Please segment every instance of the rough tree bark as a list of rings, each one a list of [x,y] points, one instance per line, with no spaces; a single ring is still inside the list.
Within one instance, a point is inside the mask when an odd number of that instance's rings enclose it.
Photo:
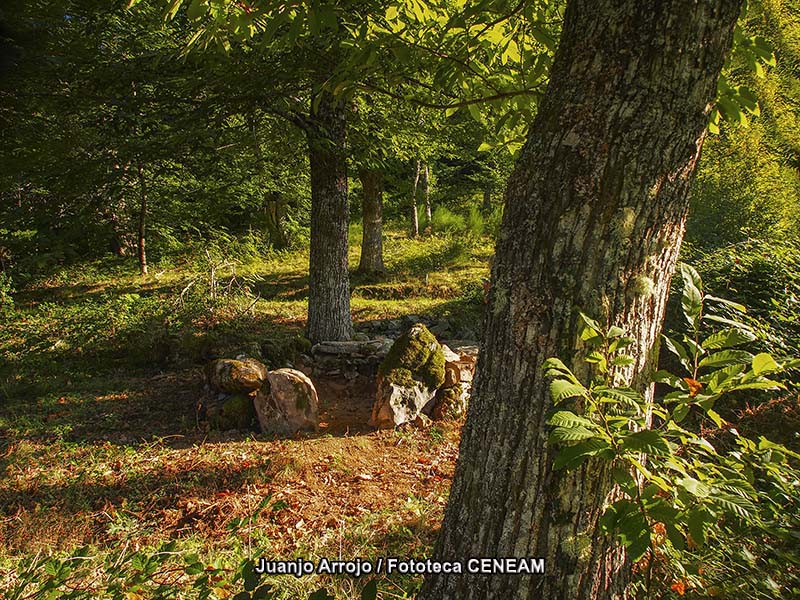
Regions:
[[[358,270],[364,273],[379,273],[384,271],[382,248],[382,210],[383,176],[381,171],[373,169],[363,169],[358,173],[363,189],[362,217],[363,229],[361,252]]]
[[[147,211],[147,193],[146,182],[143,167],[141,163],[137,162],[137,174],[139,182],[140,192],[140,202],[138,222],[137,243],[137,252],[141,275],[146,275],[148,272],[147,258],[145,245],[147,240],[145,236]]]
[[[629,374],[640,390],[653,368],[668,289],[682,238],[690,188],[718,78],[741,4],[740,0],[668,0],[651,4],[634,0],[574,0],[567,3],[562,35],[548,88],[506,191],[503,225],[498,243],[477,378],[462,436],[459,460],[435,556],[440,559],[464,559],[468,557],[545,557],[546,575],[428,575],[418,599],[604,599],[621,597],[629,576],[624,554],[597,532],[597,520],[613,487],[608,471],[596,462],[570,473],[552,471],[553,450],[547,444],[546,416],[552,405],[541,363],[554,355],[576,368],[584,351],[577,338],[576,313],[579,308],[606,324],[620,325],[636,340],[631,352],[637,359]]]
[[[419,223],[417,205],[417,199],[418,187],[421,169],[421,164],[419,159],[416,159],[415,164],[415,174],[412,191],[411,206],[412,230],[411,235],[415,238],[419,236]]]
[[[311,229],[307,336],[312,342],[350,339],[353,333],[350,309],[348,262],[348,193],[346,163],[346,109],[327,92],[321,92],[323,95],[316,110],[311,116],[307,129],[307,138],[309,149],[311,178]]]

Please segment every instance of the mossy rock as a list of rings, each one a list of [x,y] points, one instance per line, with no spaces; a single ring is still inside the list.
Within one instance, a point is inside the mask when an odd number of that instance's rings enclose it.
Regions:
[[[383,380],[401,386],[412,386],[415,380],[423,383],[429,390],[433,390],[441,386],[445,378],[445,357],[441,346],[433,334],[422,324],[415,324],[399,337],[394,343],[381,364],[378,371]]]
[[[228,359],[218,359],[209,364],[207,368],[207,375],[209,383],[214,389],[235,394],[246,394],[260,388],[266,378],[267,367],[260,362],[250,358],[242,360]]]
[[[238,429],[243,430],[252,429],[256,417],[256,413],[254,403],[252,397],[240,394],[236,394],[231,396],[224,401],[221,412],[217,420],[217,425],[220,430]]]

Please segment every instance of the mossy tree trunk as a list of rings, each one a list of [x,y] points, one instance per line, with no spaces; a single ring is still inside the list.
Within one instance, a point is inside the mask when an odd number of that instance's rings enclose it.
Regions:
[[[381,171],[376,169],[363,169],[358,173],[363,189],[362,216],[363,229],[360,261],[358,271],[365,273],[379,273],[384,271],[382,247],[382,215],[383,175]]]
[[[309,149],[311,177],[311,229],[307,337],[314,342],[349,340],[353,331],[351,322],[348,264],[348,192],[346,162],[346,108],[334,99],[330,93],[322,92],[322,96],[306,130]]]
[[[667,0],[653,4],[632,0],[574,0],[567,3],[562,34],[548,88],[505,194],[505,212],[494,265],[485,333],[454,480],[435,556],[443,560],[476,557],[545,557],[546,575],[428,575],[419,600],[602,599],[621,597],[630,572],[623,553],[597,531],[597,521],[613,488],[608,469],[595,462],[569,473],[552,471],[554,451],[547,443],[547,415],[552,406],[543,361],[557,355],[584,377],[579,360],[585,351],[577,339],[576,312],[581,309],[605,323],[622,326],[635,341],[631,350],[636,359],[629,374],[640,389],[655,366],[658,338],[670,281],[683,233],[690,188],[718,78],[741,5],[740,0]]]

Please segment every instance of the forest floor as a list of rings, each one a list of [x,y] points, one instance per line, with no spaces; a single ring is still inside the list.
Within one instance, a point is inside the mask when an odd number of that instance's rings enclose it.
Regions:
[[[16,308],[0,330],[0,590],[13,590],[25,566],[44,556],[68,556],[80,547],[99,564],[119,564],[128,553],[155,550],[174,539],[177,554],[197,554],[201,563],[232,571],[246,559],[347,559],[389,556],[427,558],[439,527],[457,454],[461,422],[441,422],[428,429],[374,431],[367,427],[372,397],[355,395],[348,403],[323,395],[321,432],[282,440],[252,432],[213,432],[198,419],[197,406],[204,389],[203,366],[212,356],[228,356],[268,341],[271,348],[290,348],[303,332],[307,290],[307,254],[300,250],[262,257],[251,253],[232,257],[217,249],[154,264],[148,277],[139,277],[131,260],[111,259],[86,264],[44,268],[16,293]],[[475,329],[482,307],[481,277],[487,275],[490,241],[432,237],[413,241],[400,232],[387,233],[386,274],[376,279],[352,275],[352,310],[357,331],[371,322],[413,314]],[[275,577],[276,598],[300,598],[324,586],[337,598],[357,598],[366,580],[341,576]],[[421,578],[397,575],[378,579],[381,598],[413,597]],[[238,593],[238,582],[221,579],[213,594],[222,598]],[[351,247],[351,265],[357,264],[358,246]],[[86,580],[72,585],[99,585]]]

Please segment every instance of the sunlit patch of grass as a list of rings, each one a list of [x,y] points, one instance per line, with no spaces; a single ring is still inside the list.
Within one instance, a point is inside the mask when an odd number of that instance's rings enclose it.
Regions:
[[[300,249],[238,261],[235,275],[247,280],[247,287],[209,301],[207,259],[200,255],[154,264],[149,277],[139,277],[131,263],[114,258],[61,269],[29,283],[19,294],[18,310],[0,331],[0,589],[18,576],[20,562],[44,552],[65,555],[86,544],[97,573],[106,564],[124,564],[132,552],[157,551],[163,543],[177,540],[176,559],[196,552],[203,563],[225,565],[230,590],[238,585],[232,578],[241,561],[259,551],[269,558],[326,557],[428,556],[440,518],[455,458],[459,423],[447,423],[427,431],[377,432],[356,437],[323,435],[286,440],[233,432],[205,432],[197,427],[195,409],[203,387],[202,365],[215,355],[229,355],[243,348],[259,348],[264,339],[283,341],[302,334],[307,308],[307,251]],[[387,273],[370,279],[353,274],[351,306],[355,323],[415,315],[473,320],[481,307],[472,291],[487,271],[490,241],[465,242],[442,236],[409,240],[403,231],[387,229],[385,239]],[[279,598],[296,598],[324,586],[338,598],[357,598],[366,580],[323,577],[274,579]],[[381,578],[379,586],[385,597],[412,597],[421,579],[410,577]],[[351,271],[358,263],[360,236],[356,227],[351,234]]]

